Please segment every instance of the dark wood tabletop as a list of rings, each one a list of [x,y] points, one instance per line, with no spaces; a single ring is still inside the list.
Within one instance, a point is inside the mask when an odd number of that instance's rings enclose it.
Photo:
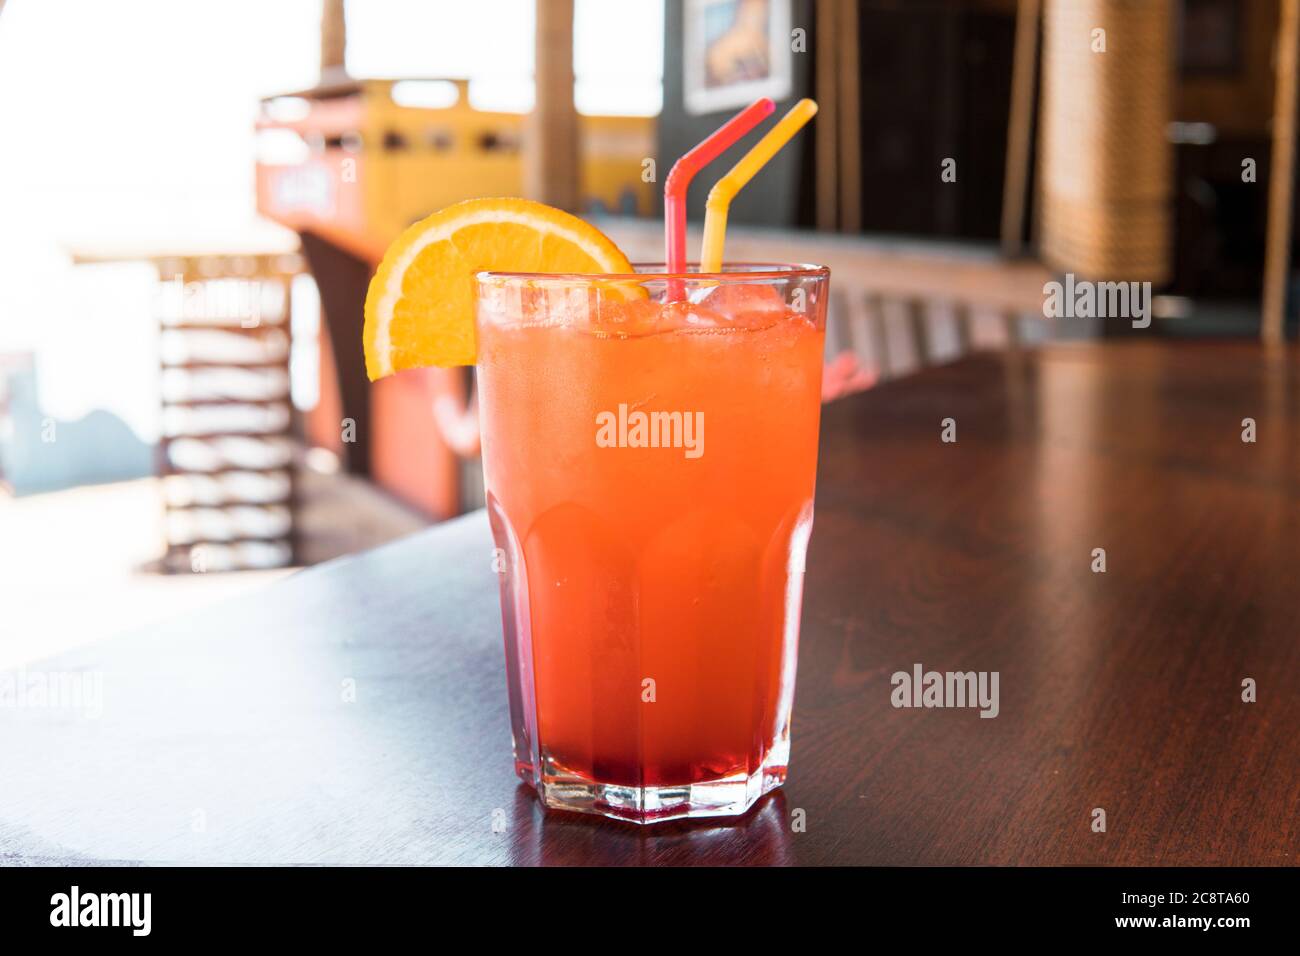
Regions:
[[[84,671],[102,676],[102,710],[0,707],[0,863],[69,862],[531,864],[1297,864],[1300,852],[1300,361],[1249,343],[1129,343],[976,355],[825,407],[815,522],[807,570],[789,782],[736,823],[675,823],[646,827],[542,810],[512,772],[498,600],[487,521],[480,512],[368,553],[322,565],[195,615],[29,666],[36,672]],[[999,715],[983,720],[974,709],[901,709],[891,705],[891,675],[920,663],[926,670],[999,672]],[[944,418],[955,419],[956,442],[940,441]],[[1255,420],[1256,442],[1242,442],[1243,418]],[[1244,680],[1254,680],[1257,701],[1242,701]],[[1096,548],[1105,549],[1106,572],[1094,571]]]

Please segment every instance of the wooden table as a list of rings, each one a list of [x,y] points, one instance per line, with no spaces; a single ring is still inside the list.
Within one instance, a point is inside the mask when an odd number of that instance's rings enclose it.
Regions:
[[[497,597],[486,520],[478,513],[369,553],[318,567],[187,619],[66,655],[41,667],[103,674],[102,717],[65,709],[0,709],[0,862],[77,861],[510,864],[564,863],[863,864],[1294,864],[1300,861],[1300,370],[1295,353],[1266,353],[1251,343],[1085,345],[966,359],[831,405],[825,410],[816,521],[808,564],[790,782],[737,824],[671,824],[645,829],[588,817],[543,813],[511,770]],[[1000,672],[1000,716],[982,720],[973,709],[894,709],[889,675],[920,662],[926,669]],[[940,442],[941,419],[956,419],[957,442]],[[1258,441],[1241,442],[1244,417],[1256,419]],[[1242,702],[1242,679],[1256,681],[1258,702]],[[1106,549],[1106,573],[1092,572],[1094,548]],[[1092,831],[1094,807],[1106,810],[1106,833]],[[791,832],[794,810],[804,810],[806,831]]]

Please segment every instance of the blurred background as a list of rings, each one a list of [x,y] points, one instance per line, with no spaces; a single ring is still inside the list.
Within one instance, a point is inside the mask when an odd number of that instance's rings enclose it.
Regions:
[[[662,259],[661,183],[675,159],[755,97],[816,98],[822,110],[808,131],[771,162],[732,206],[729,259],[828,263],[834,272],[824,398],[829,401],[978,349],[1032,348],[1047,341],[1129,335],[1295,338],[1293,229],[1297,0],[370,0],[0,0],[0,597],[0,667],[44,655],[190,608],[302,567],[359,551],[482,505],[472,369],[414,371],[371,385],[364,378],[360,333],[365,287],[383,249],[406,225],[460,198],[524,194],[594,219],[636,262]],[[1044,283],[1065,278],[1152,283],[1152,322],[1047,315]],[[735,157],[725,157],[690,194],[693,225],[698,226],[708,185]]]

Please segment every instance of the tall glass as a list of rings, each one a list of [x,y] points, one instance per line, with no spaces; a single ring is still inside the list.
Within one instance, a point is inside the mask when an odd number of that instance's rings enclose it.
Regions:
[[[786,778],[805,554],[812,525],[828,271],[823,267],[734,265],[714,275],[551,276],[483,272],[477,279],[478,382],[487,506],[502,573],[501,598],[516,770],[546,805],[644,823],[673,818],[740,814]]]

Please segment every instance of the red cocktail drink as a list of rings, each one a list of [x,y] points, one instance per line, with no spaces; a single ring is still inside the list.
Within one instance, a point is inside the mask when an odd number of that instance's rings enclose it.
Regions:
[[[812,524],[828,271],[818,267],[733,267],[718,275],[561,276],[482,274],[478,286],[478,375],[488,509],[502,569],[502,605],[517,770],[550,805],[638,821],[740,813],[785,778],[805,551]]]

